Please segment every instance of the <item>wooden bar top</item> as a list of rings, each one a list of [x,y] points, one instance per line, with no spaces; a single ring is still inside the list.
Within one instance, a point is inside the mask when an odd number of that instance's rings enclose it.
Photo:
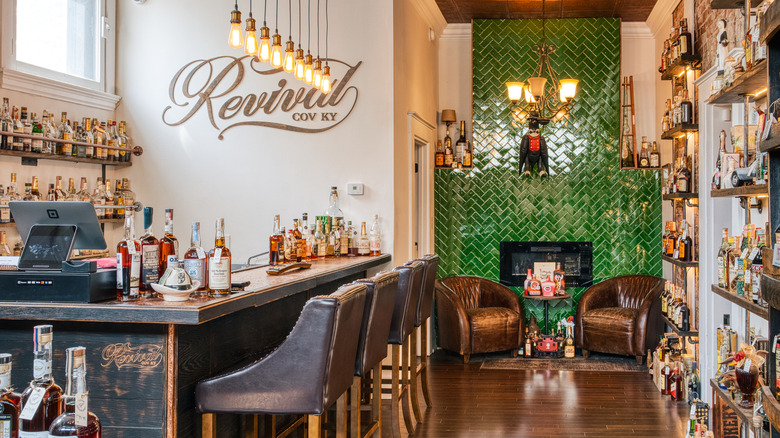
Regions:
[[[245,291],[232,293],[230,297],[218,298],[201,298],[180,302],[165,301],[161,298],[144,299],[131,303],[123,303],[116,301],[108,301],[97,303],[0,302],[0,320],[46,320],[180,324],[199,324],[249,307],[262,305],[280,298],[309,290],[319,285],[331,282],[390,262],[391,257],[388,253],[378,256],[341,257],[313,261],[310,269],[299,270],[276,276],[266,274],[267,267],[260,267],[232,273],[232,282],[251,282]]]

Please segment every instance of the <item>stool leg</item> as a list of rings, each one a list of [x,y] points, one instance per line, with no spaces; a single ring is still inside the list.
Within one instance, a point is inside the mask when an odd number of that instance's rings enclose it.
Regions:
[[[264,426],[264,437],[270,437],[275,438],[277,434],[276,425],[276,415],[269,415],[265,417]]]
[[[401,396],[403,415],[406,428],[409,435],[414,435],[415,426],[412,421],[410,407],[410,399],[409,364],[409,359],[410,349],[409,347],[410,341],[408,336],[402,345],[401,360],[402,360],[401,367],[402,383]]]
[[[347,395],[346,391],[336,400],[336,438],[347,438],[347,403],[346,399]]]
[[[392,344],[391,350],[392,362],[391,373],[392,377],[391,382],[391,425],[392,433],[394,438],[400,438],[400,429],[399,406],[400,399],[399,395],[400,359],[400,345]]]
[[[202,414],[202,438],[216,438],[216,414],[212,413]]]
[[[362,431],[360,414],[361,402],[360,392],[361,388],[361,377],[355,376],[351,387],[350,406],[350,414],[351,418],[350,422],[351,432],[350,434],[351,438],[361,438]]]
[[[308,438],[321,438],[322,434],[321,433],[321,422],[322,418],[318,415],[308,415]]]
[[[428,384],[428,342],[428,320],[427,318],[422,321],[421,340],[421,376],[423,396],[427,407],[432,407]]]
[[[381,437],[382,435],[382,422],[381,407],[382,381],[381,374],[382,366],[381,361],[372,370],[373,377],[372,397],[372,403],[371,418],[373,423],[377,424],[376,436]]]
[[[410,382],[410,392],[412,408],[415,419],[418,423],[422,421],[419,405],[418,395],[417,374],[417,350],[419,327],[415,327],[410,338],[410,350],[409,354],[410,360],[409,372]]]
[[[253,415],[248,415],[244,417],[245,422],[244,427],[244,434],[245,438],[257,438],[259,430],[258,429],[258,423],[259,419],[257,414]]]

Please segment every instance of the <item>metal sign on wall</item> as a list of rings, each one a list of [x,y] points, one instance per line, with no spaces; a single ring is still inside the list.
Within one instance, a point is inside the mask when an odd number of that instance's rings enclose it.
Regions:
[[[220,56],[215,58],[194,60],[181,67],[172,78],[169,88],[170,105],[163,110],[162,119],[166,125],[175,126],[184,124],[202,113],[217,132],[220,140],[224,138],[225,133],[239,127],[262,127],[307,133],[319,133],[336,127],[352,114],[358,99],[358,88],[350,83],[363,61],[353,65],[330,58],[332,89],[330,93],[324,94],[314,87],[296,79],[293,74],[257,61],[255,57],[246,56],[240,57]]]

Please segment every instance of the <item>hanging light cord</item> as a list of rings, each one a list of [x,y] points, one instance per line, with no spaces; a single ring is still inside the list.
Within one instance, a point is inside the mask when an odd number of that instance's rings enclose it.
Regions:
[[[311,31],[311,0],[308,0],[308,6],[307,10],[308,14],[307,13],[308,21],[308,27],[307,34],[308,32],[307,39],[308,37],[307,44],[307,53],[310,53]]]
[[[301,35],[302,34],[301,27],[301,13],[302,15],[301,6],[301,0],[299,0],[299,29],[298,27],[299,33],[299,42],[298,46],[300,49],[302,40]]]
[[[250,7],[249,18],[252,18],[252,0],[250,0]]]
[[[278,0],[276,0],[276,4],[275,19],[276,20],[275,33],[278,34]]]
[[[266,27],[266,23],[267,7],[267,0],[265,0],[264,3],[264,7],[263,22],[263,26]]]
[[[325,0],[326,5],[325,9],[326,29],[326,37],[325,62],[327,66],[328,64],[328,35],[329,31],[328,12],[328,0]]]
[[[289,0],[288,2],[289,16],[289,26],[290,30],[289,35],[289,40],[292,40],[292,0]]]
[[[317,57],[319,60],[320,50],[320,28],[319,24],[320,20],[320,0],[317,0]]]

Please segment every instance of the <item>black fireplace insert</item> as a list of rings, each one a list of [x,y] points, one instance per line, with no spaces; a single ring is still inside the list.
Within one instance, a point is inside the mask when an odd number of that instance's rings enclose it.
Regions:
[[[592,264],[592,242],[576,242],[572,241],[564,242],[538,241],[501,241],[500,246],[500,282],[505,285],[523,287],[528,268],[533,268],[535,262],[560,262],[565,274],[566,287],[588,287],[593,283]]]

